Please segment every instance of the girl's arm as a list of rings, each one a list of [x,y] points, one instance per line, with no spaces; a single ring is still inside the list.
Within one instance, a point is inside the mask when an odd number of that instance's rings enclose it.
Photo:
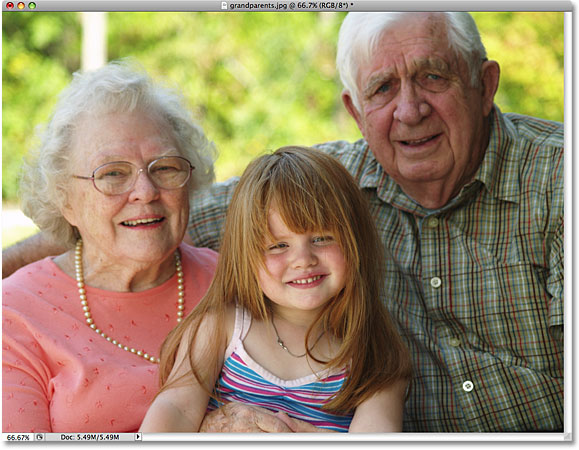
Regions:
[[[197,432],[204,417],[209,400],[209,394],[198,382],[192,372],[188,354],[192,351],[193,361],[199,367],[204,367],[199,363],[206,353],[205,349],[209,347],[210,341],[215,335],[212,331],[219,326],[216,316],[208,314],[202,319],[192,347],[188,347],[192,329],[184,333],[174,366],[169,377],[168,382],[176,380],[185,375],[186,379],[178,381],[176,386],[163,391],[156,397],[146,414],[139,431],[150,432]],[[208,386],[214,386],[219,372],[212,373],[207,381]],[[220,368],[223,361],[224,344],[223,351],[218,360]]]
[[[363,402],[357,407],[352,421],[350,425],[349,432],[365,432],[369,433],[384,432],[398,432],[402,431],[403,409],[406,390],[408,384],[406,380],[399,380],[387,388],[378,392],[374,395]]]

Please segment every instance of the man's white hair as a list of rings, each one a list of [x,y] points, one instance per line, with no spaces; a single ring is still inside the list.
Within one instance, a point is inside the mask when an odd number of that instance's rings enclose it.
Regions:
[[[357,110],[361,111],[361,100],[357,82],[358,72],[361,67],[369,63],[377,49],[383,33],[391,27],[416,12],[352,12],[347,15],[340,28],[337,52],[337,67],[345,90],[349,92]],[[486,50],[481,41],[478,29],[471,15],[466,12],[441,12],[447,26],[447,33],[450,46],[466,63],[470,73],[470,82],[473,87],[478,86],[481,65],[486,56]]]

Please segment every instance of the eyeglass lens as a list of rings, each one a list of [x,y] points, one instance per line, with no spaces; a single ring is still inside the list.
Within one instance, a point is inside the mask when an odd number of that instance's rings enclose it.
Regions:
[[[127,191],[133,187],[140,172],[136,166],[128,162],[112,162],[99,167],[94,172],[94,183],[96,188],[103,193],[107,195],[115,195],[123,193]],[[150,163],[147,169],[148,175],[150,179],[158,188],[167,189],[176,189],[185,185],[189,178],[191,173],[191,165],[186,159],[179,157],[162,157]]]

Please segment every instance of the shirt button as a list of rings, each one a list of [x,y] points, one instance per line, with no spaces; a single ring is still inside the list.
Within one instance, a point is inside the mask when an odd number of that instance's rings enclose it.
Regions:
[[[472,382],[473,381],[465,381],[462,386],[464,391],[466,392],[470,392],[473,390],[474,386]]]
[[[430,217],[429,219],[428,217],[426,224],[428,228],[436,228],[439,224],[439,219],[436,217]]]
[[[433,277],[432,279],[431,277],[430,283],[433,288],[438,288],[441,286],[442,282],[440,278],[438,277]]]
[[[451,338],[449,342],[452,347],[459,347],[461,344],[461,340],[459,338],[453,337],[455,338]]]

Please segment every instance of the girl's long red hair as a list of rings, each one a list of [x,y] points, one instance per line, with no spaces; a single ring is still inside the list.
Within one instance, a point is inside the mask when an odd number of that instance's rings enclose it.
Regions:
[[[338,354],[326,363],[332,367],[348,367],[349,373],[344,386],[325,408],[346,413],[374,394],[397,381],[411,378],[411,365],[408,353],[381,299],[384,272],[382,247],[366,201],[356,182],[342,165],[332,157],[314,149],[299,147],[284,147],[271,154],[262,156],[250,163],[239,181],[228,210],[215,277],[204,298],[194,310],[167,338],[162,348],[160,372],[162,390],[169,388],[179,380],[167,382],[185,332],[190,338],[189,347],[195,338],[201,321],[208,313],[217,318],[216,323],[224,325],[227,306],[236,303],[249,311],[255,320],[269,321],[268,300],[260,289],[256,275],[263,262],[263,251],[268,229],[268,213],[272,203],[290,230],[297,233],[312,231],[331,231],[341,246],[348,269],[345,289],[329,302],[309,330],[306,340],[310,339],[311,332],[318,324],[343,342]],[[223,350],[225,330],[218,325],[203,358],[203,368],[195,364],[189,354],[194,376],[211,393],[213,389],[207,382],[210,373],[219,373],[219,352]]]

